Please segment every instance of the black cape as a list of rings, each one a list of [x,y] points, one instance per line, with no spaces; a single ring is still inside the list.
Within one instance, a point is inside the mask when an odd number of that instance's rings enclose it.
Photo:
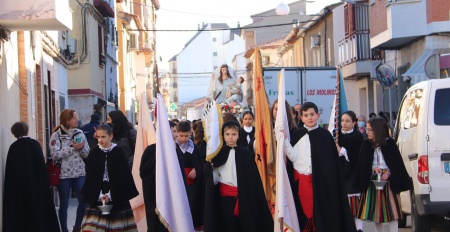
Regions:
[[[401,155],[397,146],[395,142],[392,138],[388,138],[386,142],[385,146],[381,147],[381,151],[384,159],[392,175],[389,177],[391,190],[395,194],[412,189],[412,184],[406,169],[403,162]],[[365,140],[362,145],[355,173],[354,188],[361,192],[365,192],[371,183],[372,167],[374,156],[374,148],[369,140]]]
[[[109,180],[110,192],[112,200],[113,208],[129,208],[129,200],[135,197],[139,194],[134,183],[134,180],[128,165],[127,159],[123,150],[117,146],[107,153],[104,152],[97,146],[90,150],[86,167],[86,178],[82,192],[83,192],[84,201],[89,204],[94,205],[99,204],[98,198],[101,191],[103,181],[103,177],[105,169],[105,162],[107,158],[107,164]]]
[[[347,193],[350,194],[355,193],[359,193],[358,191],[354,190],[352,186],[356,167],[362,142],[363,142],[363,137],[361,133],[355,128],[351,133],[343,134],[339,129],[338,136],[338,143],[341,148],[345,148],[350,162],[347,161],[343,155],[339,158],[344,167]]]
[[[345,185],[344,171],[338,159],[338,154],[335,142],[330,132],[320,127],[310,131],[303,127],[295,131],[291,136],[291,145],[294,146],[304,135],[308,134],[310,139],[311,147],[312,176],[313,182],[313,220],[317,231],[322,232],[332,231],[335,232],[352,232],[356,231],[355,223],[350,210]],[[307,219],[303,212],[301,205],[298,199],[298,180],[292,186],[294,196],[297,206],[296,206],[300,224],[302,231],[306,223]]]
[[[44,157],[41,146],[36,140],[27,137],[23,137],[12,143],[8,151],[5,169],[3,204],[3,232],[26,232],[30,231],[41,232],[59,232],[60,228],[53,200],[45,165]]]
[[[273,221],[264,192],[260,176],[253,156],[248,149],[241,146],[235,146],[235,156],[237,180],[239,184],[238,188],[239,210],[239,220],[242,228],[247,232],[272,232],[274,227]],[[220,194],[218,185],[214,185],[213,180],[211,162],[206,162],[204,167],[206,187],[205,206],[205,221],[204,232],[224,232],[219,208],[219,204]],[[222,165],[227,161],[231,147],[224,145],[218,154],[212,161],[214,167],[218,167]]]
[[[237,144],[245,147],[248,148],[251,152],[253,149],[253,148],[249,146],[251,142],[251,141],[255,139],[255,127],[252,126],[252,131],[250,132],[246,132],[244,128],[242,126],[239,130],[239,138]],[[247,140],[247,136],[250,136],[250,142],[248,142]]]
[[[140,175],[142,182],[143,193],[145,205],[147,224],[148,232],[164,232],[168,231],[160,221],[155,211],[156,207],[156,144],[150,144],[145,150],[142,156],[141,160],[140,171]],[[185,176],[183,162],[182,158],[177,152],[177,156],[180,166],[180,170],[182,174],[184,183],[185,181]]]
[[[184,168],[195,168],[196,174],[195,183],[191,185],[187,185],[187,182],[185,181],[185,185],[191,213],[192,214],[193,222],[195,228],[203,226],[204,208],[204,193],[205,189],[204,178],[203,165],[201,159],[201,155],[198,148],[194,143],[194,149],[192,154],[188,152],[183,153],[178,144],[176,147],[177,156],[181,158],[184,162],[180,165],[184,173]],[[186,180],[189,177],[185,176]]]

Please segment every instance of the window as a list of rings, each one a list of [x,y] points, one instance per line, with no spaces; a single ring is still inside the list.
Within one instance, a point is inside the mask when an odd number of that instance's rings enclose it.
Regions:
[[[439,89],[436,91],[434,109],[434,123],[437,125],[450,125],[450,88],[446,88],[448,89]]]
[[[213,56],[217,56],[217,52],[213,52]]]
[[[416,127],[418,123],[420,109],[422,102],[423,89],[418,89],[413,91],[412,91],[405,96],[402,104],[399,116],[399,120],[400,126],[404,129],[408,129]]]
[[[216,37],[214,37],[212,38],[213,42],[217,42],[217,41]]]

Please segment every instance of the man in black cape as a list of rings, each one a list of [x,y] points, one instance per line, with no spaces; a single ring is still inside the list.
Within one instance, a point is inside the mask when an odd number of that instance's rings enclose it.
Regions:
[[[40,144],[35,140],[27,136],[28,132],[28,125],[24,122],[18,122],[13,125],[11,130],[17,140],[10,146],[7,157],[4,185],[3,206],[3,232],[27,232],[31,231],[38,232],[59,232],[60,229],[50,187],[45,165],[44,156]]]

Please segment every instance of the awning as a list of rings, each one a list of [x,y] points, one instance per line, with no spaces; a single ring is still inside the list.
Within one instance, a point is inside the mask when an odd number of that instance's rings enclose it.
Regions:
[[[450,52],[450,48],[441,48],[437,49],[425,49],[423,53],[411,67],[403,74],[402,73],[403,79],[404,81],[411,80],[411,84],[415,84],[422,81],[429,79],[426,75],[425,70],[425,64],[429,57],[436,54],[441,54],[448,53]]]

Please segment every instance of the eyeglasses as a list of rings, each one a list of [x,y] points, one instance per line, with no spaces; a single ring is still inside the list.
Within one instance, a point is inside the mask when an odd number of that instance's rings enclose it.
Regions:
[[[370,128],[366,128],[367,133],[368,132],[372,132],[373,130]]]

